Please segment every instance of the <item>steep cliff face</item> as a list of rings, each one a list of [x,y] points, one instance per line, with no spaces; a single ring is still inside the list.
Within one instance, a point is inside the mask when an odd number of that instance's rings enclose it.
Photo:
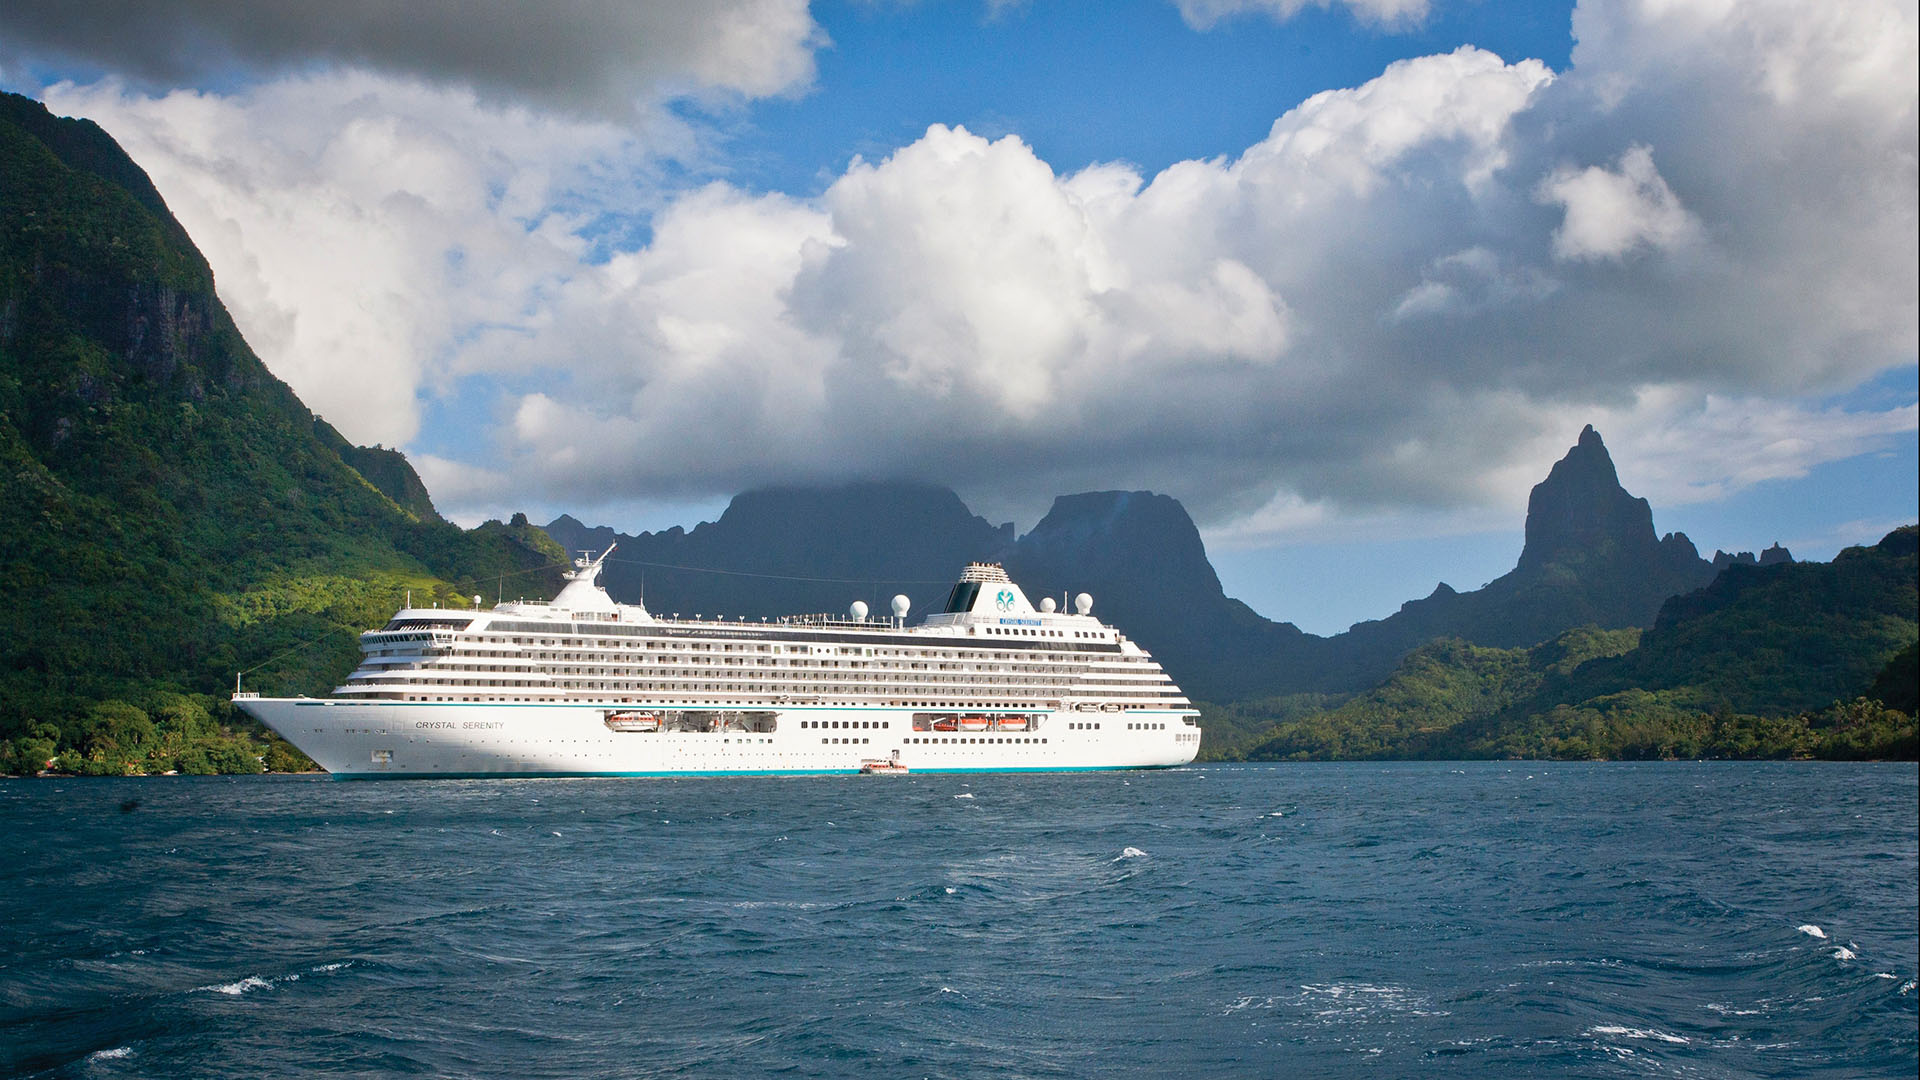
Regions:
[[[1653,529],[1651,507],[1646,499],[1632,496],[1620,485],[1615,467],[1599,434],[1589,425],[1582,430],[1575,445],[1531,491],[1525,526],[1526,544],[1515,571],[1532,577],[1548,573],[1553,567],[1651,565],[1660,560],[1660,541]]]
[[[254,356],[218,299],[211,272],[141,170],[93,123],[52,117],[37,101],[0,94],[0,506],[0,575],[9,603],[0,606],[0,714],[15,715],[47,697],[107,696],[130,681],[159,680],[206,690],[231,685],[233,671],[323,628],[331,616],[358,621],[385,598],[363,597],[350,614],[339,605],[356,580],[381,573],[414,576],[424,588],[468,578],[494,578],[544,564],[556,553],[541,534],[497,525],[470,534],[435,519],[422,491],[410,513],[344,459],[369,452],[345,444]],[[319,693],[330,685],[342,655],[333,655],[282,689]],[[389,486],[412,475],[404,461],[386,460]]]
[[[1383,676],[1400,655],[1435,637],[1459,637],[1477,644],[1510,648],[1534,645],[1572,627],[1591,624],[1607,628],[1650,626],[1666,598],[1701,587],[1713,579],[1715,571],[1683,533],[1655,534],[1649,502],[1625,491],[1600,435],[1590,426],[1530,495],[1525,548],[1514,570],[1473,593],[1442,592],[1405,605],[1393,617],[1357,625],[1333,640],[1371,677]]]
[[[1086,591],[1094,597],[1094,614],[1119,628],[1152,652],[1191,696],[1217,700],[1263,693],[1277,670],[1317,671],[1326,644],[1289,624],[1272,622],[1226,594],[1206,555],[1200,533],[1181,504],[1169,496],[1143,491],[1107,491],[1061,496],[1035,528],[999,554],[1011,574],[1036,601],[1046,595],[1061,597]]]

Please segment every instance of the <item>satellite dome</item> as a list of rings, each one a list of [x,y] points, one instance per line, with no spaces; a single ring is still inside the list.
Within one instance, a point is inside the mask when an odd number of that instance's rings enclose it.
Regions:
[[[1051,596],[1042,599],[1040,605],[1041,612],[1046,613],[1053,613],[1056,609],[1056,604]]]
[[[891,609],[894,616],[898,618],[904,618],[910,609],[910,600],[905,594],[897,594],[892,598]]]
[[[863,620],[867,617],[869,609],[867,604],[863,601],[856,600],[849,606],[849,613],[850,617],[856,620]]]
[[[1081,615],[1086,615],[1090,614],[1093,603],[1091,595],[1085,592],[1080,592],[1074,599],[1076,611]]]

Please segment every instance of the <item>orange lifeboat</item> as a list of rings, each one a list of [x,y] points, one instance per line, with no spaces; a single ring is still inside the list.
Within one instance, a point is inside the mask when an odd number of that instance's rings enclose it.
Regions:
[[[998,723],[1001,730],[1016,731],[1025,731],[1029,729],[1030,723],[1030,717],[1023,715],[1003,716]]]
[[[958,722],[959,730],[965,732],[978,732],[988,730],[992,719],[985,715],[965,715],[960,717]]]
[[[660,719],[656,713],[630,710],[610,712],[605,715],[604,722],[607,728],[616,732],[657,732],[660,728]]]

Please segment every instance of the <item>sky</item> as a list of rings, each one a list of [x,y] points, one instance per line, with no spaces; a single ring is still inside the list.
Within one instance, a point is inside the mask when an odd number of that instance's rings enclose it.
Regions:
[[[1513,567],[1529,489],[1592,423],[1661,531],[1684,530],[1706,554],[1781,544],[1816,559],[1920,517],[1920,270],[1917,6],[1910,2],[1375,0],[907,0],[534,3],[18,0],[0,7],[0,85],[102,124],[146,171],[211,262],[222,299],[268,367],[354,442],[405,449],[444,514],[468,524],[518,511],[640,531],[714,518],[732,494],[754,486],[906,478],[951,485],[981,515],[1029,530],[1059,493],[1148,488],[1176,496],[1195,517],[1229,594],[1312,632],[1332,633],[1448,584],[1472,589]]]

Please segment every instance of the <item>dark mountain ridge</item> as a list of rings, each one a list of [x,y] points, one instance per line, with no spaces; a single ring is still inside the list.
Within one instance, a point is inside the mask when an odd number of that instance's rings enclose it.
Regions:
[[[1511,648],[1533,645],[1578,625],[1607,627],[1650,626],[1666,598],[1706,585],[1717,572],[1683,533],[1656,534],[1648,501],[1625,492],[1600,435],[1588,425],[1577,442],[1530,494],[1525,530],[1525,546],[1514,570],[1470,594],[1443,588],[1423,600],[1411,601],[1387,619],[1356,624],[1343,636],[1351,649],[1366,657],[1370,680],[1380,678],[1402,654],[1436,637],[1454,637],[1482,645]]]
[[[540,578],[560,554],[542,532],[492,523],[470,532],[440,521],[411,467],[395,452],[354,447],[311,411],[253,355],[215,293],[212,272],[144,174],[96,124],[54,117],[31,99],[0,93],[0,506],[0,575],[8,602],[0,606],[0,738],[50,723],[63,729],[56,743],[87,754],[89,702],[188,691],[217,696],[241,669],[258,667],[249,680],[264,691],[322,693],[340,679],[358,653],[350,632],[385,620],[407,587],[447,605],[466,603],[471,579]],[[96,746],[103,769],[123,762]]]
[[[639,600],[643,575],[648,604],[655,610],[767,616],[805,610],[841,610],[855,598],[879,612],[893,591],[906,592],[923,612],[969,559],[999,560],[1034,598],[1087,591],[1095,597],[1095,612],[1149,648],[1195,697],[1225,701],[1307,692],[1349,692],[1376,684],[1412,649],[1441,636],[1497,647],[1530,646],[1576,626],[1650,627],[1665,599],[1709,583],[1717,572],[1683,533],[1655,534],[1649,502],[1625,492],[1601,436],[1590,427],[1530,495],[1525,549],[1515,569],[1480,590],[1463,594],[1443,585],[1384,619],[1359,623],[1346,633],[1323,638],[1265,618],[1225,594],[1196,527],[1177,499],[1149,492],[1103,491],[1060,496],[1033,530],[1015,539],[1010,525],[994,528],[970,513],[952,491],[923,484],[872,483],[835,488],[755,491],[737,497],[717,522],[628,537],[563,516],[548,526],[549,534],[570,549],[622,544],[606,575],[609,590],[625,601]],[[735,575],[690,572],[678,566],[736,571]],[[1791,559],[1776,545],[1769,562]]]
[[[1913,758],[1917,752],[1914,720],[1916,639],[1920,639],[1920,528],[1907,525],[1873,545],[1845,549],[1831,562],[1731,566],[1703,588],[1667,600],[1650,630],[1577,628],[1532,648],[1494,649],[1443,638],[1417,648],[1379,685],[1333,708],[1280,717],[1241,743],[1250,758],[1611,758],[1760,757]]]
[[[884,612],[893,594],[906,593],[920,613],[944,600],[946,589],[967,561],[990,558],[1013,539],[1011,525],[994,526],[970,512],[951,490],[926,484],[871,482],[816,489],[762,489],[737,495],[717,521],[699,523],[690,532],[677,526],[656,533],[620,534],[607,527],[589,528],[566,514],[545,526],[548,535],[570,552],[618,545],[601,578],[611,595],[628,603],[643,601],[654,612],[756,617],[845,610],[854,599],[866,602],[875,613]]]

